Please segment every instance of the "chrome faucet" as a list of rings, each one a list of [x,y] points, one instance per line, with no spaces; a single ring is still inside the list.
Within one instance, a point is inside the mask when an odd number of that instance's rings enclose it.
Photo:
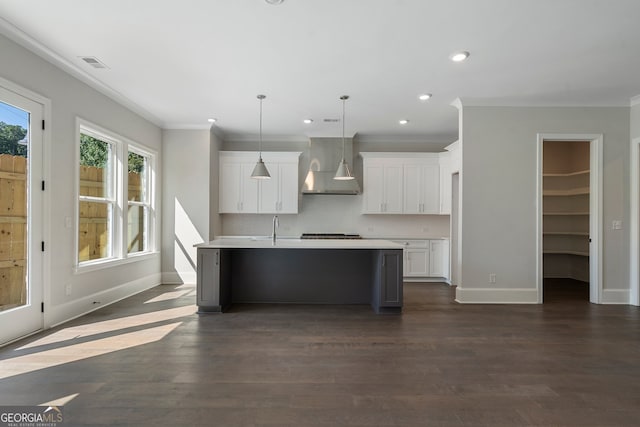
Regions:
[[[273,219],[272,236],[272,244],[275,245],[276,245],[276,228],[279,227],[279,220],[277,215],[274,215]]]

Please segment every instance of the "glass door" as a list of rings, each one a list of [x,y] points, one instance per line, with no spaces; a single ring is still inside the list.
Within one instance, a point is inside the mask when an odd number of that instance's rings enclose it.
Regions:
[[[43,328],[43,316],[41,307],[43,302],[42,265],[42,192],[41,188],[42,172],[42,154],[43,132],[42,127],[43,109],[42,105],[2,86],[0,81],[0,326],[0,345]]]

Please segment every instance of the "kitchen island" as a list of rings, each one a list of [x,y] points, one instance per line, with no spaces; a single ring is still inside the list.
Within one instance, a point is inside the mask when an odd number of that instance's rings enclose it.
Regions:
[[[234,303],[287,303],[310,304],[370,304],[376,313],[400,313],[402,309],[403,290],[402,285],[402,245],[384,240],[306,240],[282,238],[273,243],[271,238],[224,238],[197,245],[197,304],[200,313],[215,312],[224,312]]]

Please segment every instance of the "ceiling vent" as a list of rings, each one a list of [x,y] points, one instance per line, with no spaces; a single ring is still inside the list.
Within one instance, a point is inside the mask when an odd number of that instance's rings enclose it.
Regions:
[[[96,58],[95,57],[87,56],[82,56],[84,57],[80,57],[84,62],[90,65],[95,68],[100,69],[107,69],[110,67],[108,67],[102,62]]]

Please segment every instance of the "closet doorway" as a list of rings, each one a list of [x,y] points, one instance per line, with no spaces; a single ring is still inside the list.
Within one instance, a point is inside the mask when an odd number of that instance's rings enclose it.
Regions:
[[[539,139],[540,161],[539,165],[540,181],[539,189],[540,199],[539,210],[541,211],[539,249],[540,268],[539,289],[539,302],[585,301],[600,303],[601,287],[599,253],[600,232],[599,221],[601,211],[599,194],[601,150],[600,137],[591,138],[559,137],[545,136]]]

